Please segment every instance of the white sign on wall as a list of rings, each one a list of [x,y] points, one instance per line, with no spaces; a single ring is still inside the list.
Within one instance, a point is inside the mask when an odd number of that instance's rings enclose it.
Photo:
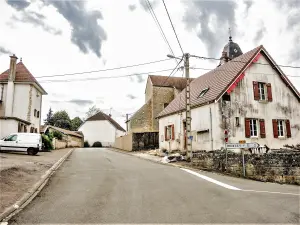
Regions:
[[[254,148],[258,148],[259,146],[259,144],[255,143],[246,143],[242,144],[236,143],[227,143],[226,146],[227,149],[243,149]]]

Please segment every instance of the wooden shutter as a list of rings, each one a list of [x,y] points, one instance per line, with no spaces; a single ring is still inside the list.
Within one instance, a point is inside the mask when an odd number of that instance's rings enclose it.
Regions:
[[[257,81],[253,81],[253,88],[254,96],[254,100],[259,100],[260,98],[259,93],[258,82]]]
[[[273,126],[273,130],[274,138],[278,138],[278,123],[276,119],[274,119],[272,120]]]
[[[245,118],[245,136],[246,138],[250,138],[250,119]]]
[[[171,126],[172,130],[172,140],[175,140],[175,134],[174,125]]]
[[[260,137],[262,138],[266,138],[265,127],[265,123],[264,119],[261,119],[259,120],[260,124]]]
[[[168,140],[167,135],[167,126],[165,126],[165,141],[167,141]]]
[[[272,98],[272,91],[271,84],[269,83],[265,86],[267,86],[267,90],[268,100],[270,103],[273,99]]]
[[[291,130],[290,121],[288,120],[285,121],[286,125],[286,130],[287,138],[291,138]]]

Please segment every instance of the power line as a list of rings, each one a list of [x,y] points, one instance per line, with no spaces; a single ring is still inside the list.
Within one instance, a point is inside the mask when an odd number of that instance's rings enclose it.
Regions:
[[[174,55],[175,55],[171,47],[169,42],[166,37],[166,36],[156,15],[149,0],[145,0],[151,15],[157,26],[159,30],[161,35],[165,42],[167,44],[171,54]],[[176,58],[174,58],[176,62],[177,64],[178,62]]]
[[[191,55],[193,57],[201,59],[215,60],[220,61],[220,59],[211,57],[205,57],[201,56]],[[294,66],[284,65],[274,64],[274,66],[281,67],[291,68],[300,69],[300,66]],[[235,62],[244,63],[246,64],[250,62],[241,61],[233,59],[230,61],[228,62]],[[271,65],[267,63],[263,63],[255,62],[252,64],[268,65],[270,66]]]
[[[51,75],[45,76],[37,77],[35,78],[39,78],[54,77],[68,76],[84,74],[91,73],[102,72],[115,70],[128,68],[140,66],[145,65],[152,64],[160,62],[162,62],[170,60],[170,58],[166,59],[154,61],[143,63],[131,65],[118,67],[114,68],[103,69],[99,70],[87,71],[82,72],[68,73],[55,75]]]
[[[183,56],[184,54],[184,53],[183,49],[181,45],[178,37],[173,24],[170,16],[166,5],[164,0],[162,0],[163,3],[168,16],[169,20],[171,24],[175,35],[178,43],[182,52]]]
[[[75,79],[69,80],[43,80],[39,82],[42,83],[49,83],[54,82],[52,83],[59,82],[68,82],[85,81],[95,80],[108,79],[121,78],[135,76],[140,75],[144,75],[152,73],[164,72],[174,70],[172,69],[167,69],[163,70],[155,71],[140,73],[131,74],[115,76],[98,77],[90,78],[79,79],[73,80]]]

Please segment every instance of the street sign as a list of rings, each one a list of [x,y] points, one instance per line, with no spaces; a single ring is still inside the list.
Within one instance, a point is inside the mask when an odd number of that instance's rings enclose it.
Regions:
[[[235,143],[227,143],[226,146],[227,149],[243,149],[254,148],[258,148],[259,146],[259,144],[255,143],[247,143],[243,144]]]
[[[193,140],[193,136],[190,136],[189,139],[192,140]]]
[[[241,140],[240,139],[239,144],[245,144],[247,142],[245,140]]]

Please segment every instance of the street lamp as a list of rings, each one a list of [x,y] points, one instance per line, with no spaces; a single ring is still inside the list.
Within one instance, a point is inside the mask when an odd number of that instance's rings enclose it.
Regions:
[[[172,58],[181,60],[181,58],[176,57],[172,55],[168,54],[167,56],[168,58]]]

